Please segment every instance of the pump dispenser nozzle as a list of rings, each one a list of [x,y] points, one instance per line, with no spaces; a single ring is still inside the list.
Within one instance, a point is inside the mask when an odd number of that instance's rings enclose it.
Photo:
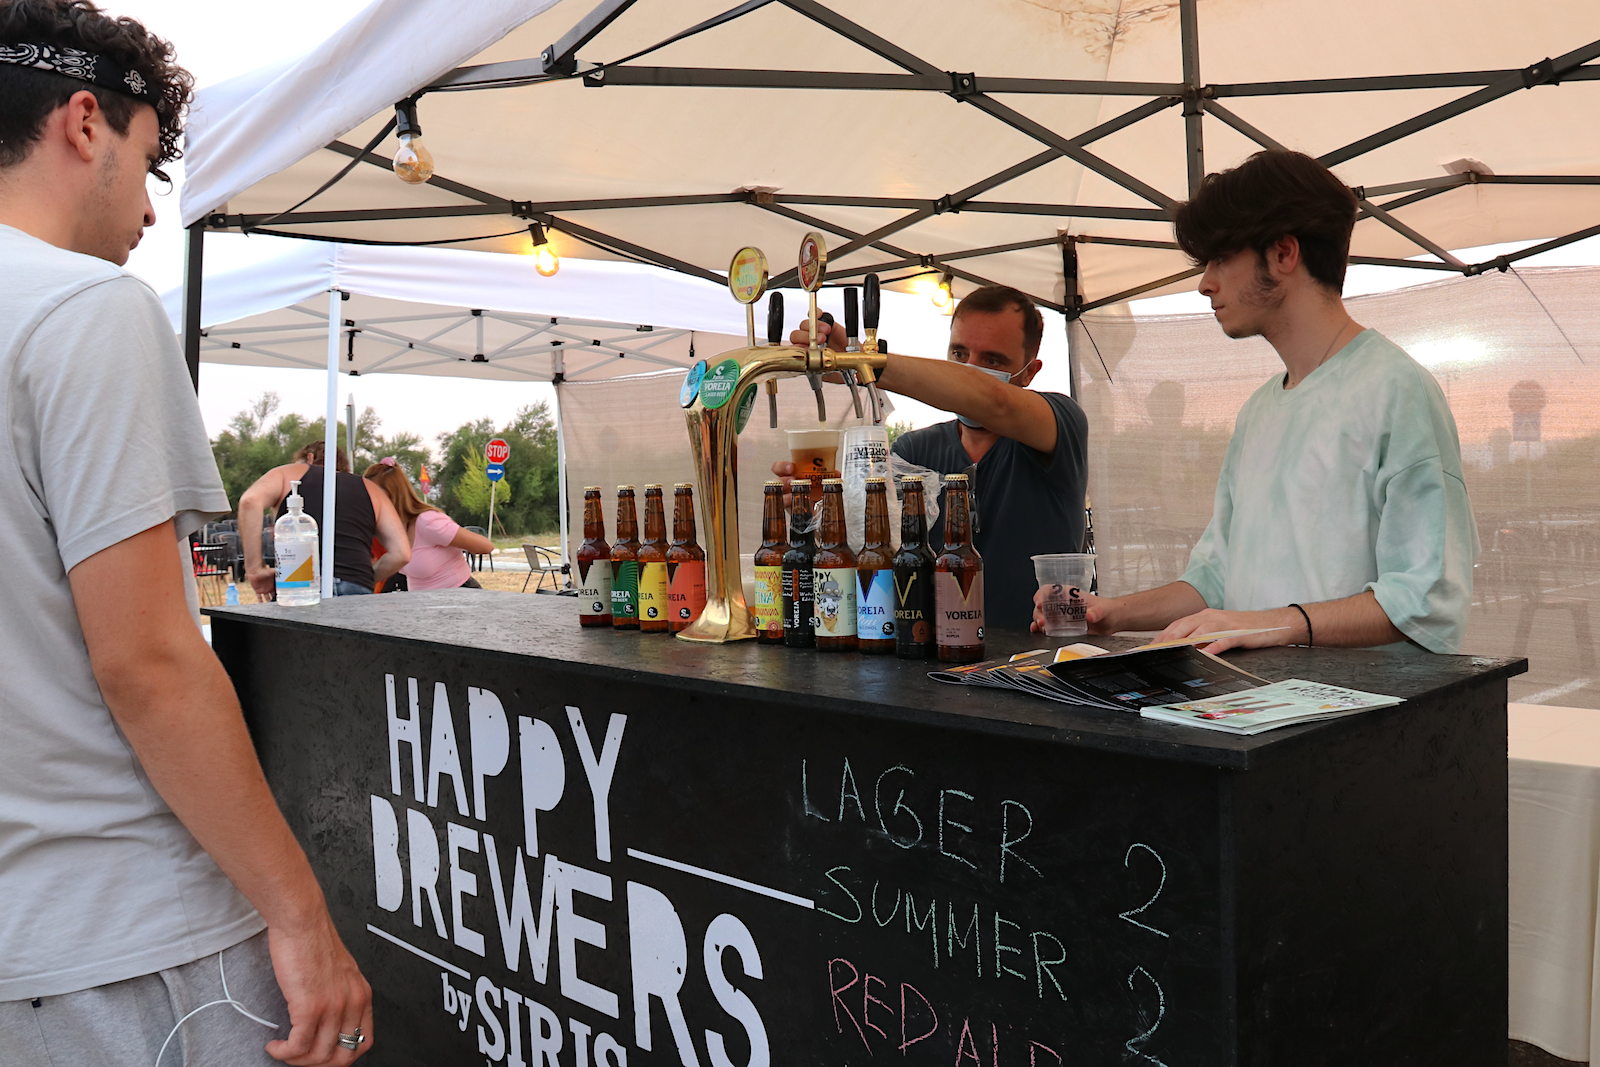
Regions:
[[[285,505],[292,513],[299,513],[303,505],[303,499],[297,491],[302,481],[298,480],[291,480],[291,490],[285,501]]]

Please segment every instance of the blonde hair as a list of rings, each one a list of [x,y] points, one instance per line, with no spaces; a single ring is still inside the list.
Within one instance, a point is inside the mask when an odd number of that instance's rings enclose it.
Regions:
[[[396,465],[379,462],[369,466],[364,473],[364,478],[375,482],[387,495],[409,531],[422,513],[439,509],[423,500],[416,492],[405,472]]]

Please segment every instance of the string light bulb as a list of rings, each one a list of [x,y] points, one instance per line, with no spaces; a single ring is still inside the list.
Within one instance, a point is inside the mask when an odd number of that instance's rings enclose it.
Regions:
[[[552,277],[559,271],[560,261],[549,241],[543,226],[536,221],[529,225],[529,232],[532,245],[532,254],[535,259],[535,269],[541,276]]]
[[[931,300],[935,307],[942,309],[950,307],[953,301],[952,285],[953,279],[951,273],[944,273],[940,277],[936,286],[931,293]]]
[[[413,97],[396,105],[395,114],[396,130],[399,146],[393,159],[393,169],[398,177],[409,184],[419,184],[427,182],[434,173],[434,158],[421,140],[421,132],[416,113],[416,98]]]

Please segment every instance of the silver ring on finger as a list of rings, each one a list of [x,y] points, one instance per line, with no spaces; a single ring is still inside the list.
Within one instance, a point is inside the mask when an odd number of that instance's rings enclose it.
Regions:
[[[344,1049],[353,1051],[358,1049],[365,1039],[360,1027],[357,1027],[353,1035],[340,1032],[337,1037],[337,1044]]]

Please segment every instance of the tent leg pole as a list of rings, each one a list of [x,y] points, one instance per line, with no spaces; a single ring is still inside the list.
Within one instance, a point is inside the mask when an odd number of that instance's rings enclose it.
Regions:
[[[203,219],[188,227],[186,246],[183,321],[183,338],[185,359],[194,388],[198,394],[201,334],[203,279],[203,250],[205,223]]]
[[[321,594],[324,599],[334,596],[334,559],[338,414],[337,395],[342,293],[336,289],[329,289],[327,386],[325,420],[323,523],[320,531],[322,555],[321,576]]]
[[[553,384],[556,397],[555,409],[556,435],[558,454],[558,483],[561,563],[565,566],[570,563],[569,546],[569,521],[567,467],[563,428],[561,394],[561,382],[556,380]]]

